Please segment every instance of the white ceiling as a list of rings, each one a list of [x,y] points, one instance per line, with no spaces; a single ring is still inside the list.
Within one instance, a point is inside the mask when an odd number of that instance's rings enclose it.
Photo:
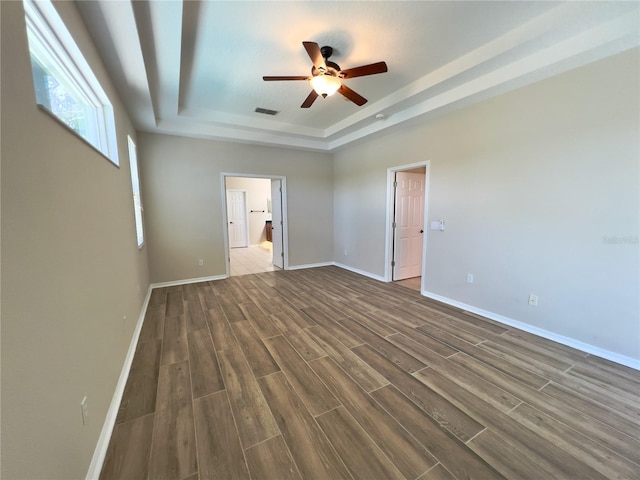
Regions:
[[[325,151],[330,151],[390,127],[422,116],[439,114],[450,109],[495,95],[639,45],[639,2],[425,1],[159,1],[100,0],[76,2],[85,21],[138,130]],[[361,108],[339,95],[317,100],[308,110],[299,108],[311,90],[307,81],[263,82],[262,75],[309,75],[312,64],[301,43],[308,40],[335,48],[331,59],[344,69],[386,60],[388,73],[345,80],[348,86],[369,100]],[[273,117],[253,112],[258,106],[280,112]]]

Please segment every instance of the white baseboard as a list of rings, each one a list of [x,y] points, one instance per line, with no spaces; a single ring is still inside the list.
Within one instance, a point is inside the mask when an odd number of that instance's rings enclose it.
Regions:
[[[143,323],[145,314],[148,306],[152,290],[150,286],[142,306],[137,323],[132,336],[127,354],[104,422],[86,477],[87,480],[98,480],[100,475],[114,427],[127,380],[129,375]]]
[[[225,275],[219,275],[215,276],[211,276],[195,278],[164,282],[154,283],[150,285],[151,289],[163,287],[176,286],[187,284],[196,283],[219,280],[229,278]]]
[[[636,370],[640,370],[640,360],[603,349],[587,343],[568,337],[522,322],[457,301],[434,293],[429,291],[422,290],[421,295],[441,302],[485,317],[498,322],[524,331],[581,351],[628,367]],[[388,281],[383,277],[336,262],[333,262],[335,266],[342,268],[367,277],[383,282]]]
[[[323,262],[321,263],[308,264],[300,265],[290,266],[289,265],[288,270],[297,270],[301,269],[314,268],[334,265],[334,262]]]
[[[333,265],[358,274],[383,282],[387,282],[383,276],[377,275],[349,266],[337,262],[333,262]]]
[[[594,346],[553,332],[488,311],[427,291],[422,290],[422,295],[441,302],[482,316],[498,322],[524,331],[561,344],[611,361],[640,371],[640,360],[629,357]]]

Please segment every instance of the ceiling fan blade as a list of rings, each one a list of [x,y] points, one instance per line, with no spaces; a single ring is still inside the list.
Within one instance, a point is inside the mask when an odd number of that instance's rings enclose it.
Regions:
[[[314,67],[319,70],[326,71],[326,65],[320,49],[317,43],[305,41],[303,45],[313,63]]]
[[[359,106],[361,106],[367,103],[367,99],[366,99],[345,85],[343,83],[337,91],[345,97],[353,102]]]
[[[299,80],[309,80],[310,76],[263,76],[263,80],[266,81],[280,81]]]
[[[388,72],[387,66],[385,62],[378,62],[376,63],[362,66],[343,70],[340,72],[342,78],[351,78],[376,74]]]
[[[318,94],[315,90],[312,90],[301,106],[301,108],[309,108],[314,102],[319,95]]]

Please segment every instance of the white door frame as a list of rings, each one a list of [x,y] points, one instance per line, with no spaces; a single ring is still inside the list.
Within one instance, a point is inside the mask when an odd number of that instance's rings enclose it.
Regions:
[[[283,249],[284,257],[283,265],[285,270],[289,270],[288,246],[288,233],[287,202],[286,176],[263,174],[255,174],[224,172],[220,172],[221,187],[222,209],[222,220],[223,236],[225,256],[225,277],[230,278],[230,254],[228,234],[226,190],[226,177],[233,177],[256,178],[269,179],[277,179],[281,180],[282,194]]]
[[[283,220],[282,183],[281,179],[270,179],[272,223],[271,222],[272,230],[271,234],[272,238],[272,264],[279,268],[284,268],[284,241]],[[273,188],[277,185],[277,189]]]
[[[387,168],[387,201],[386,224],[385,253],[385,260],[384,279],[387,283],[392,281],[392,271],[391,262],[393,258],[393,245],[394,233],[393,225],[395,200],[393,183],[395,178],[395,172],[408,170],[416,168],[425,167],[426,175],[424,199],[424,226],[423,249],[421,287],[421,292],[425,290],[425,281],[427,250],[427,244],[428,206],[430,175],[430,160],[410,164]]]

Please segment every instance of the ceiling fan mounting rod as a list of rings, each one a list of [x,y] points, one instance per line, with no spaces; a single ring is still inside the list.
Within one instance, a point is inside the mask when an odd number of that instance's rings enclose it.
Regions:
[[[323,75],[327,75],[341,78],[340,74],[341,68],[337,63],[327,60],[333,54],[333,48],[329,46],[324,46],[319,49],[324,60],[324,66],[320,66],[318,67],[312,66],[312,76]]]

